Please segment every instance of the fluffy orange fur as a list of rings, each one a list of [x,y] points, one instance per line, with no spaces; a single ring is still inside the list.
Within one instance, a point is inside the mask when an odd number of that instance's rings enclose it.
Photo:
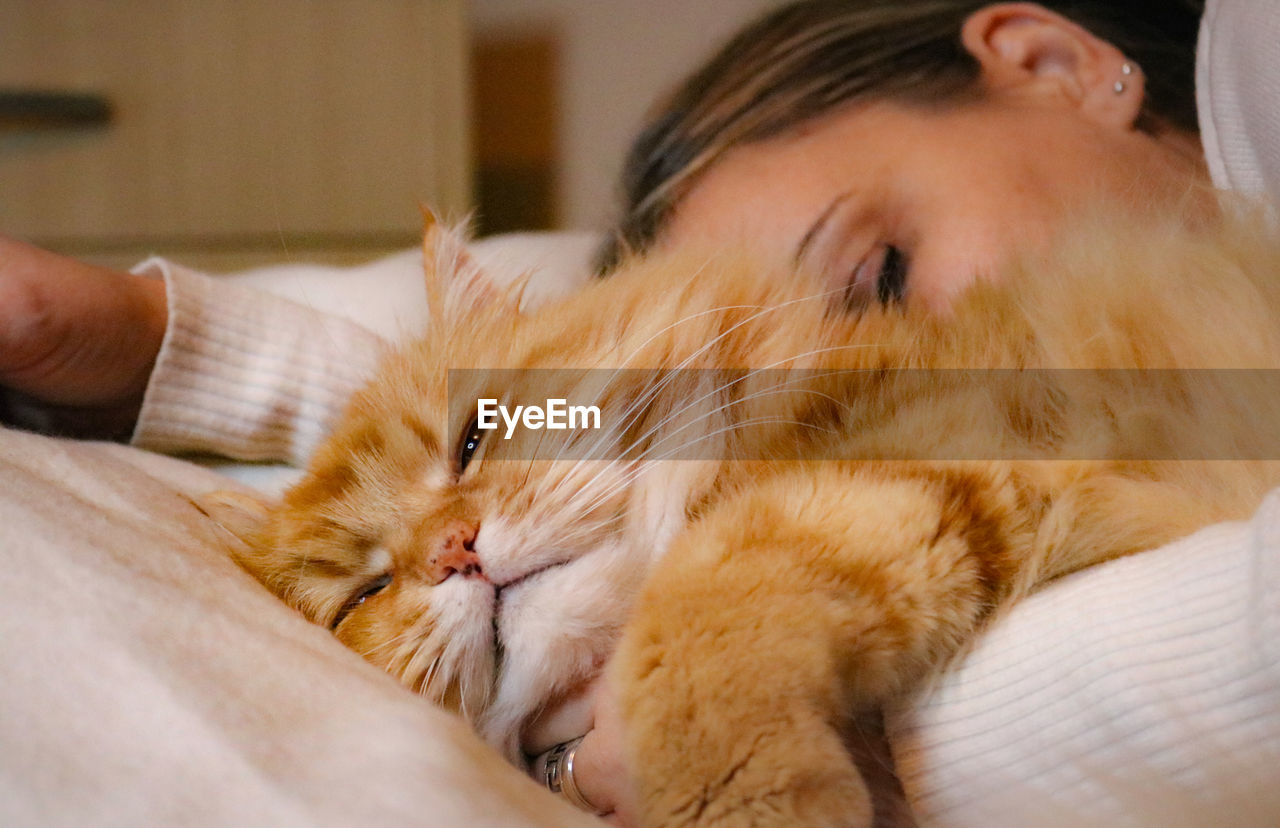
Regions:
[[[522,313],[512,296],[486,285],[455,236],[433,225],[426,236],[434,322],[425,337],[390,357],[283,502],[261,509],[241,504],[227,521],[244,540],[236,559],[286,602],[422,694],[467,716],[496,745],[517,759],[520,731],[543,706],[609,666],[620,692],[629,754],[647,825],[854,825],[871,821],[868,791],[844,746],[851,720],[935,673],[1001,609],[1053,577],[1166,542],[1208,523],[1247,515],[1277,478],[1268,423],[1280,422],[1280,398],[1264,384],[1231,384],[1228,369],[1280,368],[1280,248],[1262,234],[1233,225],[1193,228],[1173,220],[1090,225],[1042,257],[1015,264],[997,286],[976,286],[941,317],[913,304],[844,312],[817,280],[735,259],[680,251],[650,258],[553,305]],[[611,425],[602,434],[521,432],[509,440],[486,434],[468,465],[458,455],[477,399],[542,400],[550,368],[599,369],[557,376],[557,395],[598,402]],[[441,562],[474,553],[477,574]],[[447,374],[450,368],[523,369],[518,372]]]

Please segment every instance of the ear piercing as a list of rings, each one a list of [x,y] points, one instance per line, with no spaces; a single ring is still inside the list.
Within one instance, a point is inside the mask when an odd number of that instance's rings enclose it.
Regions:
[[[1115,82],[1113,86],[1114,93],[1118,95],[1123,93],[1126,89],[1126,85],[1123,79],[1120,79]],[[1121,68],[1122,75],[1127,77],[1133,74],[1133,68],[1131,64],[1127,62],[1124,62]]]

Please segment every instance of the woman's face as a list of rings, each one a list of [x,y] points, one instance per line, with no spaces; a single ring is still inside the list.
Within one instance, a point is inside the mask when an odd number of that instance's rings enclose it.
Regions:
[[[733,149],[712,165],[683,197],[659,243],[753,245],[761,255],[786,258],[831,276],[833,288],[845,286],[851,306],[906,293],[941,308],[957,290],[977,277],[992,277],[1003,260],[1021,246],[1043,244],[1070,212],[1102,197],[1136,205],[1183,194],[1199,168],[1182,146],[1135,131],[1097,124],[1069,108],[1016,99],[993,98],[947,107],[912,107],[884,102],[856,105],[786,135]]]

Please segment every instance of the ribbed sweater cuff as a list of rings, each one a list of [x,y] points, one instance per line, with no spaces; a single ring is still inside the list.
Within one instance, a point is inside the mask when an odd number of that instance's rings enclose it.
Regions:
[[[156,257],[139,265],[135,272],[165,279],[170,320],[131,443],[145,449],[169,453],[211,453],[241,460],[304,463],[318,442],[330,431],[352,393],[364,384],[385,349],[384,341],[363,327],[270,294],[197,273]]]

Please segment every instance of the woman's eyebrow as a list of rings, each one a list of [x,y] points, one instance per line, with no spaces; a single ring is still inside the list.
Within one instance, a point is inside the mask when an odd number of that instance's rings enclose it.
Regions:
[[[794,255],[794,263],[798,265],[803,261],[808,249],[840,204],[849,198],[853,194],[851,190],[839,194],[831,201],[800,240]]]

